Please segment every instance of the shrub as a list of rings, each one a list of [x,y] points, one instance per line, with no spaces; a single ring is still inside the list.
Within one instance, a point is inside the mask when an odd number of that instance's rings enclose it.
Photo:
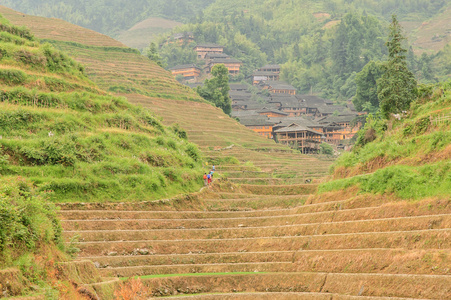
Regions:
[[[31,252],[35,251],[40,243],[54,243],[62,246],[61,226],[56,216],[56,207],[52,204],[46,201],[47,197],[47,192],[38,192],[29,180],[19,177],[4,177],[0,179],[0,254],[0,262],[4,265],[8,265],[16,258],[26,252]]]
[[[19,84],[23,84],[26,80],[27,77],[25,72],[18,70],[0,69],[0,80],[1,80],[7,84],[15,85]]]
[[[333,155],[334,151],[332,146],[326,143],[322,143],[320,146],[321,155],[322,154],[329,155]]]
[[[194,144],[190,143],[189,143],[186,148],[186,152],[193,160],[197,162],[201,160],[201,155],[198,149]]]

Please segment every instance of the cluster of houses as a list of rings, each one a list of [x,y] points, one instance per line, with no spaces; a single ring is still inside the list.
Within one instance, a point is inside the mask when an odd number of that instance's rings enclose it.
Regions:
[[[304,153],[318,153],[321,143],[325,142],[335,146],[339,149],[346,149],[353,137],[361,127],[361,122],[353,122],[358,115],[351,102],[346,106],[336,105],[332,102],[312,95],[301,95],[296,93],[296,89],[289,84],[279,81],[280,67],[276,65],[267,65],[253,73],[252,78],[253,84],[259,91],[257,95],[249,90],[249,86],[244,84],[231,84],[230,97],[232,101],[232,116],[238,118],[242,124],[261,135],[300,150]]]
[[[204,62],[204,67],[202,68],[194,64],[182,65],[178,65],[170,69],[170,70],[174,76],[182,75],[185,81],[191,82],[195,82],[204,74],[208,75],[214,66],[223,63],[228,70],[231,76],[239,74],[242,63],[241,61],[235,59],[224,53],[224,47],[222,46],[210,43],[206,43],[204,44],[199,44],[194,47],[194,51],[197,53],[197,59]],[[178,34],[177,36],[173,36],[173,39],[177,44],[184,43],[187,38],[192,36],[188,33],[183,34]]]
[[[297,149],[304,153],[318,153],[321,143],[325,142],[334,146],[338,149],[347,149],[351,145],[350,141],[362,126],[361,122],[356,121],[360,113],[356,112],[350,101],[347,106],[337,105],[330,101],[313,95],[303,95],[297,94],[296,88],[287,83],[280,81],[280,65],[271,64],[254,71],[249,79],[254,87],[252,93],[248,84],[230,84],[230,90],[229,95],[232,102],[232,116],[240,120],[242,124],[261,135]],[[190,86],[198,85],[199,78],[210,73],[213,67],[218,64],[223,64],[228,70],[230,75],[235,75],[240,72],[241,62],[224,53],[224,46],[208,43],[195,45],[194,50],[197,54],[197,58],[205,66],[201,68],[193,64],[187,65],[179,65],[170,69],[174,76],[181,75],[186,82],[191,82]],[[169,42],[182,45],[194,41],[193,33],[182,33],[172,36]]]

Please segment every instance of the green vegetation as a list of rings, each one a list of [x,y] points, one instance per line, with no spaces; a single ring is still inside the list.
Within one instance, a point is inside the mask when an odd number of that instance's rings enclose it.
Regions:
[[[290,83],[302,93],[314,92],[338,102],[348,100],[356,94],[356,75],[369,62],[386,60],[388,53],[384,45],[388,24],[382,15],[395,6],[401,6],[400,1],[392,1],[382,10],[374,3],[365,2],[364,12],[362,3],[355,1],[304,1],[273,2],[269,1],[260,2],[218,1],[206,9],[203,15],[198,17],[195,23],[176,28],[175,32],[194,32],[195,43],[181,45],[163,43],[167,37],[160,39],[160,54],[170,67],[177,64],[196,63],[196,56],[192,48],[195,44],[210,42],[225,46],[224,52],[243,62],[240,75],[234,79],[239,81],[250,75],[253,71],[267,63],[281,64],[281,78]],[[410,69],[421,82],[436,82],[436,77],[444,74],[432,65],[435,56],[424,53],[419,57],[415,56],[410,48],[407,57]],[[419,13],[424,16],[438,12],[445,3],[424,6],[412,5],[409,10],[400,12],[404,19]],[[366,105],[364,109],[371,111],[373,107]]]
[[[149,47],[147,50],[146,56],[151,60],[155,62],[158,66],[163,67],[162,59],[158,52],[157,47],[155,44],[156,43],[150,43]]]
[[[2,68],[0,72],[0,104],[2,108],[0,114],[0,154],[3,162],[0,167],[0,173],[4,176],[23,176],[30,179],[39,191],[53,191],[49,198],[53,201],[114,201],[155,199],[195,190],[200,187],[201,155],[195,146],[186,140],[186,133],[177,127],[167,128],[146,110],[131,105],[123,98],[111,96],[100,90],[86,77],[82,66],[48,44],[40,45],[26,30],[17,28],[2,19],[2,24],[11,32],[18,32],[14,39],[0,42]]]
[[[377,93],[377,80],[381,77],[382,73],[381,67],[379,63],[371,61],[355,76],[356,90],[356,94],[352,101],[355,106],[356,110],[365,112],[374,113],[378,110],[379,106],[379,99]]]
[[[352,175],[363,175],[331,181],[322,185],[320,191],[338,190],[357,185],[362,192],[379,193],[393,193],[399,197],[416,199],[435,196],[448,196],[451,188],[451,177],[448,151],[451,143],[450,123],[451,91],[451,81],[434,87],[421,87],[420,92],[424,96],[411,103],[408,115],[404,114],[400,120],[392,119],[388,120],[379,116],[370,115],[364,127],[359,133],[354,151],[341,155],[334,167],[334,178],[340,178]]]
[[[382,67],[383,72],[381,78],[377,83],[378,89],[378,97],[381,101],[380,106],[382,114],[387,117],[392,113],[399,113],[408,109],[411,103],[416,96],[417,84],[413,73],[408,68],[405,53],[408,51],[403,48],[402,42],[406,39],[402,34],[402,29],[395,15],[393,15],[390,30],[389,39],[386,44],[387,44],[389,55],[389,59]]]
[[[61,233],[62,229],[56,216],[56,210],[55,206],[47,201],[47,192],[40,192],[27,178],[7,176],[0,179],[0,268],[9,266],[25,252],[35,252],[41,244],[46,244],[51,243],[59,246],[63,248]],[[0,165],[5,165],[5,160],[1,160]]]
[[[224,112],[226,114],[230,115],[231,111],[231,100],[228,93],[230,89],[229,85],[229,81],[228,70],[223,64],[218,64],[213,67],[211,73],[213,77],[210,79],[205,80],[204,85],[197,88],[198,94],[206,100],[212,103],[217,107],[221,108]]]
[[[24,13],[48,17],[60,18],[72,23],[109,35],[117,35],[120,31],[129,29],[137,23],[150,17],[163,17],[174,20],[185,22],[189,20],[205,7],[215,0],[131,0],[117,0],[105,2],[104,1],[72,0],[26,0],[22,1],[8,0],[4,0],[1,4]]]

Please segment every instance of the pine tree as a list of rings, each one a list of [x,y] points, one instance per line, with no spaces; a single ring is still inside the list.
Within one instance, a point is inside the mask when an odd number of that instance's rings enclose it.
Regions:
[[[148,49],[147,53],[147,57],[161,67],[164,67],[164,65],[162,61],[162,58],[158,52],[158,51],[157,47],[155,43],[151,42]]]
[[[402,42],[406,39],[402,33],[402,28],[394,14],[393,14],[388,41],[386,43],[389,53],[389,59],[382,65],[383,72],[382,76],[378,82],[378,97],[380,101],[380,108],[383,115],[388,118],[391,113],[398,113],[408,109],[411,103],[416,97],[417,84],[413,73],[408,69],[406,57],[407,50],[403,47]]]

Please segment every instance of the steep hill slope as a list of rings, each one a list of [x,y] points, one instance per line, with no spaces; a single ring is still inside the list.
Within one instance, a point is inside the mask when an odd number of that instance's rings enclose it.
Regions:
[[[324,190],[357,186],[362,192],[379,193],[389,193],[399,197],[410,199],[420,199],[428,197],[437,197],[450,200],[451,182],[450,178],[451,138],[450,130],[451,100],[451,87],[449,82],[437,87],[425,90],[424,98],[418,100],[412,105],[408,115],[403,115],[399,121],[395,118],[389,121],[374,118],[370,118],[360,136],[355,150],[342,156],[335,166],[334,176],[335,180],[325,185]]]
[[[201,183],[201,155],[196,147],[181,137],[183,132],[178,128],[165,127],[147,110],[132,105],[124,98],[113,96],[98,88],[84,73],[84,67],[64,53],[57,50],[49,44],[41,44],[27,28],[11,25],[9,21],[0,15],[0,251],[0,284],[1,298],[31,293],[37,294],[36,299],[84,299],[92,293],[83,287],[78,289],[80,284],[102,281],[91,262],[68,262],[67,252],[72,249],[64,244],[55,202],[86,201],[150,200],[198,190]]]
[[[41,45],[27,30],[9,26],[6,20],[2,18],[1,54],[0,84],[1,88],[0,139],[2,160],[1,173],[5,176],[21,176],[29,178],[43,190],[54,190],[52,198],[57,201],[86,200],[117,200],[152,199],[198,189],[201,163],[200,154],[194,145],[178,137],[175,129],[165,127],[147,111],[129,104],[125,98],[112,96],[101,90],[87,78],[81,65],[48,44]]]

